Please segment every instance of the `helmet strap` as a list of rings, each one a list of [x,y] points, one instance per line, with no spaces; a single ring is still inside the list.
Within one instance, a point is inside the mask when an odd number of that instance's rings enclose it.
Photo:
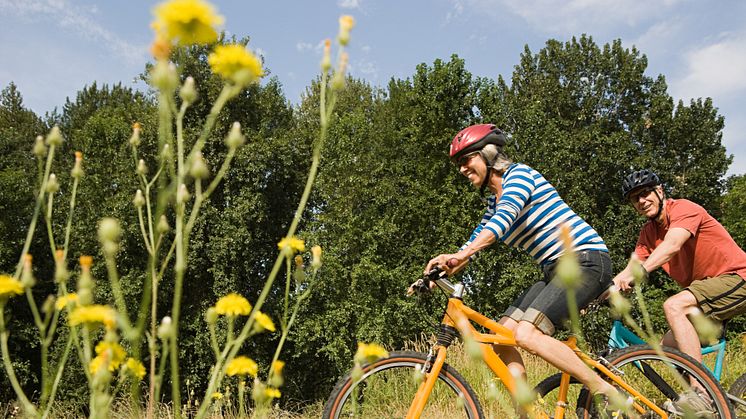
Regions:
[[[659,218],[663,212],[663,206],[664,204],[663,197],[659,194],[657,189],[655,189],[654,192],[659,200],[659,204],[657,213],[652,217],[649,218],[652,220],[657,220],[658,216]]]
[[[479,154],[484,161],[487,168],[486,172],[485,177],[480,187],[480,196],[484,198],[484,193],[489,183],[490,177],[493,169],[492,167],[492,163],[485,157],[484,153],[480,150]]]

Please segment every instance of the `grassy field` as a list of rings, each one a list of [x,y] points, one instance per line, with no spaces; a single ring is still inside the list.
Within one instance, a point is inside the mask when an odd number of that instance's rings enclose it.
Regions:
[[[449,350],[447,361],[463,375],[477,393],[487,418],[503,418],[516,416],[507,391],[496,380],[489,369],[480,362],[471,361],[463,346],[460,342],[454,344]],[[741,339],[732,339],[728,346],[722,383],[725,390],[742,374],[746,373],[746,352]],[[324,400],[309,405],[290,407],[284,410],[276,408],[270,412],[268,417],[279,419],[304,419],[319,418],[322,412]],[[559,371],[539,358],[524,352],[524,357],[528,372],[528,382],[533,387],[546,377]],[[85,416],[82,411],[60,403],[51,416],[55,418],[80,418]],[[114,419],[127,419],[140,416],[129,406],[118,403],[111,412]],[[240,416],[224,403],[211,414],[211,418],[232,419]],[[20,410],[11,405],[0,408],[0,417],[20,417]],[[422,342],[413,342],[400,349],[427,352],[429,344]],[[157,417],[171,417],[171,411],[168,406],[160,406],[157,412]],[[705,358],[705,363],[711,366],[714,362],[714,356],[710,355]],[[187,399],[185,413],[196,408]],[[573,402],[578,392],[573,392],[570,397]],[[496,385],[499,394],[489,390]],[[544,403],[553,404],[552,400],[548,398]]]

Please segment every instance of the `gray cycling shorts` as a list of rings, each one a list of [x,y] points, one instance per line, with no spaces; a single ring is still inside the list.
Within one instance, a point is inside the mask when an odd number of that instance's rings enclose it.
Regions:
[[[559,282],[555,275],[557,260],[542,266],[543,274],[543,279],[525,290],[509,307],[503,315],[517,321],[527,321],[533,324],[546,335],[552,336],[557,329],[562,327],[569,316],[567,297],[567,291]],[[582,276],[582,283],[575,291],[578,309],[582,309],[595,299],[612,284],[612,271],[611,260],[607,252],[592,250],[578,252],[577,256]]]

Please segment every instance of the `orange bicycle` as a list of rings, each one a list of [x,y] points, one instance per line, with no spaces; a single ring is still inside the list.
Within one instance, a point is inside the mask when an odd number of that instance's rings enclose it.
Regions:
[[[363,366],[361,375],[354,378],[349,374],[338,381],[324,407],[323,418],[345,418],[349,417],[370,418],[481,418],[485,416],[477,395],[462,375],[445,362],[448,348],[459,334],[467,335],[479,344],[483,360],[506,387],[511,396],[516,397],[516,381],[503,361],[493,352],[492,345],[516,345],[512,332],[495,321],[466,306],[463,301],[464,284],[453,285],[442,271],[436,270],[424,277],[418,288],[419,292],[429,291],[431,281],[449,295],[444,315],[437,331],[437,341],[427,354],[410,351],[392,352],[388,357]],[[684,413],[675,404],[680,394],[690,391],[690,381],[696,381],[711,401],[712,413],[704,416],[729,419],[735,416],[722,388],[714,377],[695,360],[672,348],[664,348],[662,355],[646,345],[633,346],[608,359],[587,354],[578,348],[573,337],[564,342],[589,366],[632,399],[631,416],[658,418],[683,417]],[[529,416],[541,418],[563,418],[567,412],[577,411],[580,417],[603,417],[607,412],[598,412],[590,396],[578,401],[578,406],[569,406],[569,388],[576,380],[568,374],[563,374],[555,397],[550,401],[532,403]],[[472,322],[487,329],[493,333],[482,333],[476,330]]]

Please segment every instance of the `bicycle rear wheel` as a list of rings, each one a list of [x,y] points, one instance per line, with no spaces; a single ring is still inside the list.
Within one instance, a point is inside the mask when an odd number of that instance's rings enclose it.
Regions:
[[[733,406],[736,413],[736,417],[740,419],[742,418],[746,418],[746,374],[743,374],[732,384],[728,391],[729,397],[732,396],[738,399],[736,400],[731,400]]]
[[[559,392],[562,376],[561,372],[547,377],[535,386],[534,390],[541,398],[538,404],[540,409],[547,414],[550,418],[554,417],[555,410],[558,405]],[[575,378],[571,376],[570,384],[564,406],[565,410],[565,417],[572,418],[574,417],[571,412],[571,407],[566,402],[570,400],[576,400],[580,393],[584,387],[582,383]]]
[[[689,389],[690,379],[695,380],[704,391],[711,402],[712,413],[709,417],[728,419],[736,418],[725,392],[709,371],[700,363],[676,349],[663,347],[663,356],[647,345],[636,345],[613,352],[608,359],[613,371],[671,417],[684,417],[681,408],[675,404],[680,395]],[[578,399],[578,418],[592,418],[605,417],[606,411],[599,414],[587,389],[584,389]],[[649,410],[641,417],[656,418],[660,416]]]
[[[352,417],[367,418],[404,418],[422,380],[417,380],[417,373],[426,361],[426,354],[409,351],[391,352],[389,357],[364,366],[362,378],[356,383],[349,374],[338,381],[324,407],[323,419],[332,419]],[[483,417],[482,409],[473,390],[462,376],[448,364],[444,364],[421,417],[426,418],[464,418],[475,419]]]

